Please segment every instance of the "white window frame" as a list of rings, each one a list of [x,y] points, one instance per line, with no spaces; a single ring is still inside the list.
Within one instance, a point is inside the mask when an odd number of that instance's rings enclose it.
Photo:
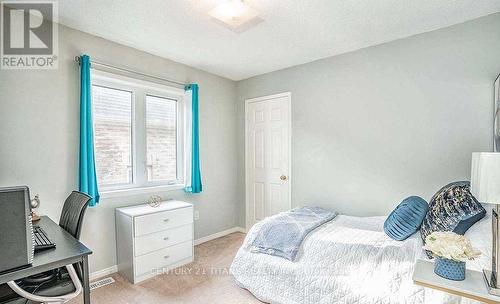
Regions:
[[[161,191],[177,190],[185,188],[186,182],[186,157],[187,145],[185,133],[187,121],[185,94],[184,90],[157,83],[94,69],[92,71],[92,85],[118,89],[132,92],[132,136],[131,140],[132,144],[132,183],[112,185],[99,185],[99,190],[102,198],[106,198],[147,193],[153,193]],[[177,104],[177,124],[176,128],[177,134],[177,179],[170,181],[159,181],[149,182],[147,179],[147,143],[146,120],[146,96],[152,96],[176,100]]]

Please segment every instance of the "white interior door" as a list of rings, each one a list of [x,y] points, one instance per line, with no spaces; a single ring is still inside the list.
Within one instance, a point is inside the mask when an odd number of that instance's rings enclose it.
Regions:
[[[249,229],[252,225],[266,217],[287,210],[291,209],[290,184],[290,150],[291,119],[290,111],[291,93],[279,94],[251,99],[246,101],[245,107],[246,119],[245,149],[246,163],[246,228]]]

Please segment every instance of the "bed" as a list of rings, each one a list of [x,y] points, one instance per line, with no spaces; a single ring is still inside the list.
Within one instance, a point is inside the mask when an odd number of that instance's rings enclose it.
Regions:
[[[394,303],[423,304],[432,303],[461,304],[478,303],[473,301],[456,297],[437,291],[420,287],[412,283],[413,263],[419,258],[425,259],[419,232],[404,241],[396,241],[386,236],[383,230],[384,217],[356,217],[339,215],[331,221],[317,228],[306,237],[294,262],[279,257],[258,253],[252,253],[249,244],[259,229],[259,222],[249,231],[231,266],[231,272],[239,286],[248,290],[261,301],[274,304],[344,303],[349,304]],[[480,234],[479,230],[488,228],[488,219],[485,218],[473,228]],[[484,256],[481,261],[467,267],[480,269],[489,259]],[[483,240],[490,240],[482,233]]]

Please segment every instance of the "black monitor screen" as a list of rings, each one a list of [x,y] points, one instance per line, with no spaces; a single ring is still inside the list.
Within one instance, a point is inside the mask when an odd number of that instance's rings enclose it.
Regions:
[[[31,236],[31,228],[28,219],[30,211],[30,200],[28,187],[21,186],[17,187],[0,188],[0,250],[2,258],[0,260],[0,272],[10,269],[24,266],[29,263],[29,259],[32,241]]]

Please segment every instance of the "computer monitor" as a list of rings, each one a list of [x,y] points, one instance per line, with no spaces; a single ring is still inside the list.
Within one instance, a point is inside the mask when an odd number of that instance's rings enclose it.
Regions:
[[[4,272],[13,269],[28,266],[32,263],[34,254],[33,235],[33,231],[31,219],[30,197],[28,186],[17,186],[15,187],[0,187],[0,272]]]

